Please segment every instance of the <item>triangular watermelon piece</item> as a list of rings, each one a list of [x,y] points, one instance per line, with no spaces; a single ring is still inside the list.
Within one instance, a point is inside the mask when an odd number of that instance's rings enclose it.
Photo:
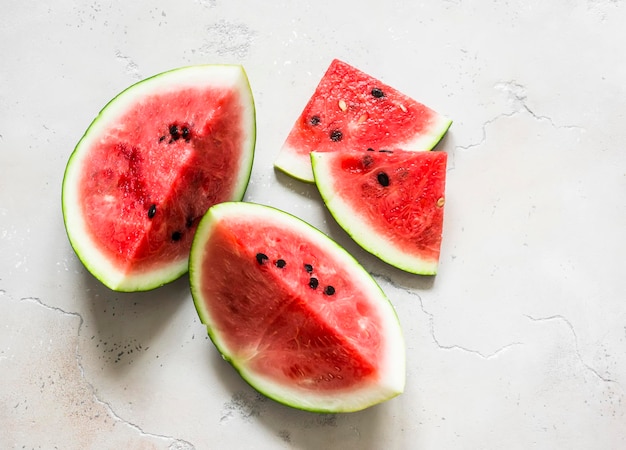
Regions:
[[[341,227],[345,229],[360,246],[390,264],[408,272],[426,275],[436,275],[438,265],[442,235],[447,154],[442,152],[410,152],[399,150],[390,150],[375,151],[371,148],[366,151],[322,152],[311,152],[312,166],[316,184],[327,207]]]
[[[323,152],[359,148],[402,148],[406,150],[430,150],[438,143],[451,125],[451,120],[373,77],[339,60],[333,60],[289,134],[275,162],[275,167],[296,178],[309,182],[314,182],[309,155],[311,151]]]

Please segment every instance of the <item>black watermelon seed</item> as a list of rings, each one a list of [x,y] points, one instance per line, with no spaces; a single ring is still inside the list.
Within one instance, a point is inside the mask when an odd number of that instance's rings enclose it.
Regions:
[[[309,287],[313,289],[315,289],[318,287],[319,283],[318,279],[314,277],[311,277],[309,281]]]
[[[321,121],[320,117],[316,115],[315,115],[310,118],[310,124],[314,126],[318,125]]]
[[[278,259],[275,263],[278,268],[284,268],[286,265],[286,261],[282,259]]]
[[[380,98],[384,97],[385,94],[384,93],[381,89],[377,88],[373,88],[371,91],[371,95],[376,98]]]
[[[163,135],[164,136],[160,136],[159,141],[160,142],[164,141],[166,137]]]
[[[367,151],[372,152],[376,151],[372,148],[367,148]]]
[[[170,125],[169,130],[170,134],[172,139],[171,140],[175,141],[179,139],[180,137],[179,130],[177,125],[173,124],[174,125]]]
[[[382,149],[380,150],[379,151],[379,152],[384,153],[393,153],[393,151],[392,150]]]
[[[268,256],[263,253],[257,253],[256,255],[256,259],[258,263],[262,265],[267,259],[268,261]]]
[[[180,231],[176,231],[172,233],[171,239],[174,241],[179,241],[182,237],[182,233]]]
[[[334,295],[335,291],[335,289],[334,287],[329,285],[330,286],[326,286],[324,290],[324,294],[329,295],[329,296]]]
[[[343,136],[342,132],[339,130],[333,130],[330,134],[330,138],[333,142],[337,142],[342,140]]]
[[[152,204],[149,209],[148,212],[148,218],[152,219],[155,216],[156,212],[156,204]]]
[[[384,172],[379,172],[377,175],[377,179],[380,184],[385,187],[389,186],[390,183],[388,175]]]
[[[183,127],[182,130],[182,136],[185,141],[189,142],[190,138],[190,131],[188,127]]]
[[[312,273],[313,270],[313,266],[310,264],[306,264],[305,262],[304,267],[306,271],[306,272],[311,273]]]

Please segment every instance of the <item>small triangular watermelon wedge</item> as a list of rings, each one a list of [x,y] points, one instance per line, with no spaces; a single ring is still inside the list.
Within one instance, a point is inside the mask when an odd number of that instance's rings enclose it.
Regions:
[[[327,207],[340,226],[363,248],[386,262],[407,272],[425,275],[433,275],[437,272],[442,236],[447,154],[443,152],[409,152],[401,150],[386,150],[376,151],[370,148],[366,151],[311,152],[312,166],[316,184]]]
[[[335,58],[330,65],[289,134],[275,161],[275,167],[291,176],[304,181],[313,182],[310,158],[310,151],[322,152],[360,148],[400,148],[412,151],[431,150],[440,141],[451,125],[451,120],[373,77]]]

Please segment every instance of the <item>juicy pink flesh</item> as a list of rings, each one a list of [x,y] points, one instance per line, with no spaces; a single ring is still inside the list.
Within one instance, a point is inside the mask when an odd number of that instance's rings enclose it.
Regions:
[[[81,207],[89,231],[103,254],[127,273],[147,271],[187,257],[198,220],[212,204],[231,199],[239,167],[239,156],[244,133],[239,126],[242,113],[237,93],[211,89],[190,89],[167,94],[153,95],[125,114],[98,139],[90,150],[81,181]],[[173,125],[177,126],[178,134],[170,132]],[[151,208],[156,212],[151,219],[149,213]],[[182,135],[183,128],[188,132]]]
[[[205,248],[206,254],[202,274],[202,292],[206,302],[205,306],[214,322],[214,328],[239,363],[274,380],[305,389],[335,391],[362,386],[376,379],[382,353],[384,336],[380,327],[380,319],[359,285],[355,286],[348,273],[325,258],[323,250],[285,229],[243,221],[238,223],[218,223]],[[312,277],[318,280],[319,285],[313,289],[309,283]],[[268,258],[260,264],[256,256],[260,252]],[[312,272],[306,271],[305,264],[312,265]],[[330,285],[334,290],[331,296],[326,288]],[[279,267],[278,259],[284,260],[284,267]]]

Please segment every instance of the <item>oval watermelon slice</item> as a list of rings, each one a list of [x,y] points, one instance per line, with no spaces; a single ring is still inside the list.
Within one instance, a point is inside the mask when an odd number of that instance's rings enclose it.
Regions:
[[[296,408],[320,412],[344,412],[360,410],[396,396],[403,391],[405,379],[405,350],[401,329],[393,307],[377,284],[352,256],[321,232],[293,216],[270,207],[250,203],[232,202],[212,206],[199,225],[190,255],[190,272],[191,290],[198,313],[216,347],[250,385],[270,398]]]
[[[199,220],[211,205],[224,201],[242,199],[251,173],[255,141],[255,108],[248,80],[242,66],[205,65],[181,68],[160,74],[131,86],[108,103],[88,128],[69,159],[63,181],[62,205],[67,235],[77,254],[89,271],[111,289],[122,291],[148,290],[173,280],[187,271],[190,246]]]
[[[400,150],[388,151],[375,151],[369,148],[368,151],[352,151],[325,153],[313,152],[311,158],[316,184],[327,207],[338,223],[366,250],[392,265],[409,272],[424,275],[434,275],[437,271],[442,235],[447,154],[442,152],[409,152]]]
[[[430,150],[439,142],[451,125],[451,120],[369,75],[335,58],[330,65],[289,134],[275,161],[275,167],[296,178],[309,182],[314,182],[309,153],[314,150],[320,152],[374,147],[379,148],[401,148],[413,151]]]

